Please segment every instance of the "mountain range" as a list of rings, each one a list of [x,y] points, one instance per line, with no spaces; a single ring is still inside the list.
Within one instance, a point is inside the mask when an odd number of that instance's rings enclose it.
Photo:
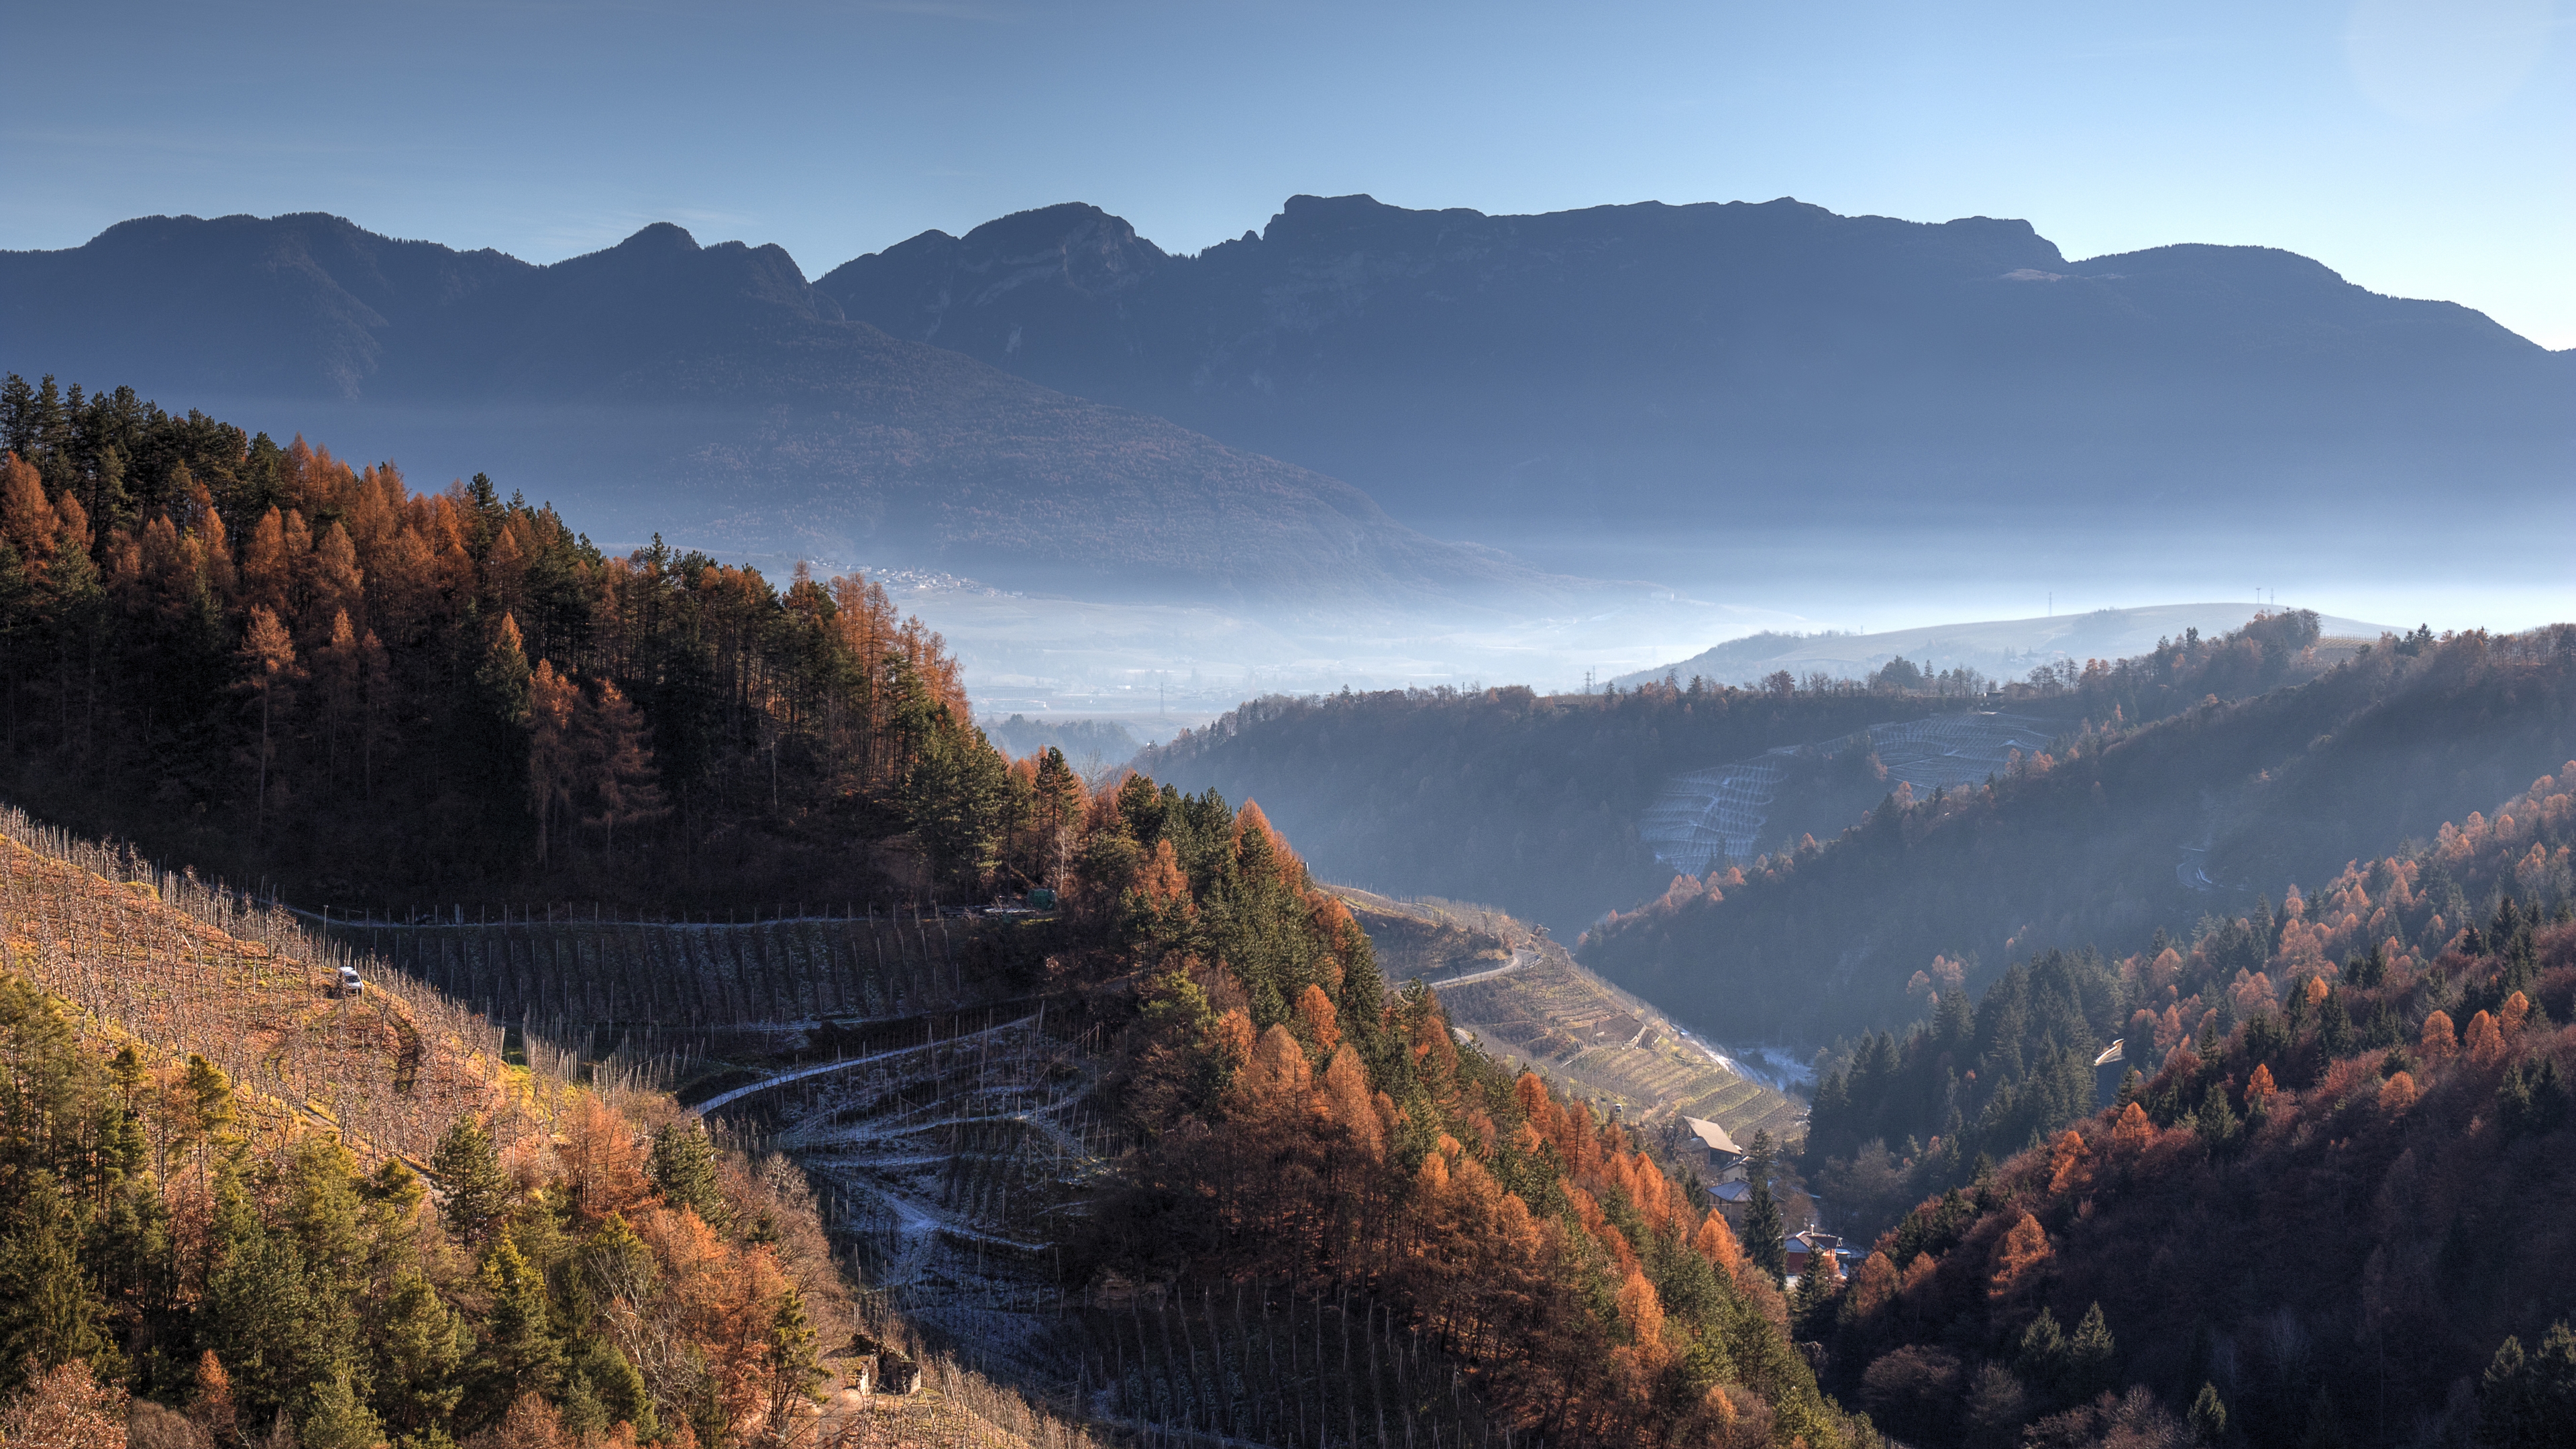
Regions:
[[[153,218],[123,223],[76,250],[0,254],[0,369],[181,396],[249,421],[281,413],[347,452],[441,461],[571,505],[640,541],[653,530],[724,552],[926,563],[1027,585],[1263,599],[1329,586],[1342,597],[1443,595],[1532,579],[1508,560],[1421,537],[1351,486],[1130,411],[1057,393],[949,350],[901,340],[844,316],[779,247],[701,246],[682,228],[659,223],[606,250],[540,268],[501,254],[384,238],[333,216]]]
[[[860,256],[813,281],[777,246],[705,245],[668,223],[554,266],[380,236],[330,215],[137,219],[67,251],[0,253],[0,367],[327,428],[339,448],[499,481],[724,552],[947,568],[1021,587],[1262,599],[1459,597],[1546,583],[1497,547],[1566,569],[1580,541],[1733,544],[1794,523],[1854,539],[2011,522],[2195,532],[2291,528],[2316,541],[2416,509],[2423,539],[2510,511],[2554,529],[2576,441],[2576,354],[2550,352],[2460,305],[2377,296],[2308,259],[2266,248],[2186,245],[2073,261],[2023,220],[1848,217],[1797,202],[1614,206],[1517,218],[1299,195],[1261,230],[1188,256],[1167,252],[1097,206],[1051,206]]]
[[[1099,208],[1068,204],[1007,216],[956,238],[934,231],[835,269],[816,283],[852,316],[1068,391],[1160,414],[1224,440],[1352,480],[1405,519],[1506,544],[1570,530],[1706,530],[1821,517],[1852,526],[2001,521],[2073,506],[2089,516],[2148,515],[2199,505],[2275,508],[2388,503],[2437,478],[2467,483],[2480,498],[2535,497],[2576,462],[2576,354],[2549,352],[2464,306],[2375,295],[2311,260],[2272,248],[2180,245],[2072,262],[2026,221],[1968,218],[1935,225],[1833,212],[1797,202],[1613,206],[1524,217],[1400,209],[1363,196],[1295,197],[1257,233],[1186,256],[1169,255]]]

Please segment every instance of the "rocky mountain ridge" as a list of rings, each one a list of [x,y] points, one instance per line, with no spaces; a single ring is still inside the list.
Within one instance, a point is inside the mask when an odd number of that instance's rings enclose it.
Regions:
[[[727,553],[912,564],[1097,594],[1338,602],[1456,596],[1532,580],[1510,560],[1421,537],[1340,481],[1223,445],[1151,416],[1064,395],[945,349],[897,339],[844,315],[777,246],[709,245],[668,223],[647,227],[617,246],[549,266],[378,236],[339,218],[309,214],[276,218],[154,218],[122,224],[80,249],[0,255],[0,369],[181,397],[256,424],[271,413],[361,456],[392,456],[422,471],[475,473],[614,521],[638,544],[653,532]]]

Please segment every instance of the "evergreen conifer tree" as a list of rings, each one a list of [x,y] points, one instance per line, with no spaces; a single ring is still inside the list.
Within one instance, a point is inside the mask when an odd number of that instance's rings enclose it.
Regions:
[[[440,1213],[451,1231],[468,1244],[479,1244],[508,1212],[516,1195],[514,1186],[500,1165],[490,1139],[469,1115],[456,1120],[433,1153],[430,1168],[446,1191]]]
[[[442,1428],[452,1420],[464,1391],[460,1376],[464,1353],[461,1323],[418,1269],[405,1269],[393,1279],[376,1335],[375,1399],[385,1410],[387,1427],[398,1433],[419,1433]]]
[[[298,1449],[374,1449],[383,1442],[383,1426],[354,1390],[349,1371],[345,1366],[312,1389],[312,1406],[299,1427],[296,1438]]]
[[[254,1421],[308,1391],[329,1373],[340,1345],[320,1341],[303,1258],[290,1234],[269,1232],[234,1169],[229,1167],[218,1176],[210,1246],[213,1259],[199,1313],[202,1343],[217,1352],[230,1374],[233,1393]]]
[[[1817,1261],[1824,1256],[1819,1254],[1812,1258],[1791,1298],[1790,1307],[1792,1337],[1801,1341],[1822,1341],[1831,1334],[1840,1303],[1840,1286],[1830,1265]]]
[[[2017,1345],[2014,1363],[2016,1371],[2037,1396],[2050,1400],[2058,1399],[2069,1377],[2070,1357],[2062,1327],[2048,1308],[2044,1307],[2024,1330]]]
[[[7,1236],[0,1238],[0,1395],[19,1387],[31,1367],[38,1374],[76,1360],[89,1361],[100,1379],[120,1377],[124,1366],[103,1326],[105,1312],[77,1256],[80,1230],[72,1205],[50,1172],[39,1170],[18,1179],[19,1200],[8,1214]]]
[[[480,1283],[491,1304],[476,1351],[480,1398],[487,1404],[507,1406],[524,1393],[553,1394],[560,1379],[564,1354],[551,1326],[544,1275],[522,1255],[508,1232],[497,1233],[484,1259]]]
[[[730,1214],[715,1173],[715,1150],[702,1124],[693,1118],[669,1123],[656,1133],[646,1166],[647,1177],[667,1202],[695,1211],[701,1220],[720,1231],[730,1223]]]
[[[824,1378],[819,1359],[818,1336],[805,1311],[801,1290],[791,1283],[776,1307],[766,1338],[765,1356],[770,1382],[770,1422],[784,1423],[792,1399],[813,1397],[814,1386]]]
[[[584,1340],[573,1357],[575,1369],[603,1411],[608,1425],[623,1422],[632,1426],[639,1443],[659,1439],[661,1430],[648,1389],[640,1372],[606,1337],[594,1337]]]
[[[2195,1443],[2206,1446],[2218,1445],[2224,1438],[2228,1419],[2227,1409],[2212,1383],[2205,1382],[2190,1408],[2187,1423]]]
[[[2078,1402],[2089,1399],[2095,1394],[2113,1387],[2116,1348],[2098,1300],[2092,1304],[2067,1344],[2067,1397]]]
[[[1785,1281],[1786,1257],[1784,1217],[1772,1194],[1769,1180],[1774,1161],[1775,1148],[1767,1131],[1757,1131],[1748,1151],[1748,1194],[1743,1238],[1746,1259],[1770,1275],[1776,1283]]]

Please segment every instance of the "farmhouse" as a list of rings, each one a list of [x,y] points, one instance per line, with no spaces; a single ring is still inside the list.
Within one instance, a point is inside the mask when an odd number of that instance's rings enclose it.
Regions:
[[[1746,1154],[1717,1122],[1688,1116],[1681,1119],[1691,1134],[1684,1144],[1685,1151],[1695,1151],[1706,1170],[1705,1176],[1713,1183],[1739,1182],[1744,1179]]]

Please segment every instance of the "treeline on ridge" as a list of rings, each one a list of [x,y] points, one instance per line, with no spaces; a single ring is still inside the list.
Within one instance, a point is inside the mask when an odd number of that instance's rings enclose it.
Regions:
[[[1792,1301],[1795,1337],[1817,1344],[1823,1382],[1890,1432],[1921,1442],[2443,1445],[2548,1443],[2576,1409],[2576,1232],[2543,1206],[2565,1191],[2576,1110],[2576,883],[2569,878],[2576,762],[2487,818],[2474,816],[2422,855],[2357,865],[2311,899],[2292,893],[2279,911],[2206,922],[2190,944],[2160,939],[2119,962],[2056,953],[2015,967],[1969,1010],[1955,974],[1940,982],[1936,1016],[1899,1040],[1881,1032],[1849,1048],[1820,1082],[1805,1158],[1810,1178],[1874,1243],[1845,1284],[1818,1284]],[[2108,1029],[2125,1031],[2126,1077],[2098,1113],[2089,1052]]]
[[[2509,636],[2414,637],[2366,652],[2309,680],[2228,703],[2209,700],[2155,723],[2121,725],[2126,701],[2108,695],[2050,751],[2037,752],[1980,788],[1920,796],[1900,782],[1861,822],[1829,841],[1696,878],[1676,877],[1659,898],[1596,926],[1581,952],[1586,964],[1721,1036],[1832,1039],[1908,1020],[1907,984],[1942,957],[1980,986],[2009,958],[2190,931],[2202,915],[2250,911],[2296,885],[2334,881],[2353,858],[2393,852],[2413,858],[2443,824],[2489,809],[2576,754],[2576,626]]]
[[[757,571],[655,546],[611,559],[557,517],[477,479],[439,494],[415,494],[391,465],[354,467],[299,439],[284,447],[195,413],[177,419],[121,390],[63,397],[12,378],[0,403],[0,733],[16,798],[53,818],[240,881],[281,881],[305,899],[401,908],[462,898],[574,898],[672,907],[909,897],[981,887],[1005,864],[1026,880],[1044,872],[1034,762],[1014,775],[976,731],[943,642],[858,576],[774,585]]]
[[[2214,640],[2192,633],[2137,659],[2048,665],[1991,693],[1962,694],[1957,681],[1889,667],[1868,683],[1776,673],[1738,687],[1694,676],[1590,694],[1539,695],[1525,688],[1436,689],[1260,699],[1137,757],[1136,766],[1186,787],[1260,798],[1331,878],[1379,891],[1495,902],[1570,939],[1612,909],[1629,909],[1662,893],[1672,876],[1637,835],[1638,820],[1672,777],[1789,746],[1834,744],[1871,726],[1996,705],[2076,725],[2085,716],[2120,725],[2163,717],[2213,696],[2233,700],[2316,674],[2317,616],[2288,610]],[[1813,750],[1783,760],[1788,773],[1763,828],[1759,850],[1792,851],[1810,833],[1829,839],[1879,801],[1891,782],[1865,749],[1827,757]]]

